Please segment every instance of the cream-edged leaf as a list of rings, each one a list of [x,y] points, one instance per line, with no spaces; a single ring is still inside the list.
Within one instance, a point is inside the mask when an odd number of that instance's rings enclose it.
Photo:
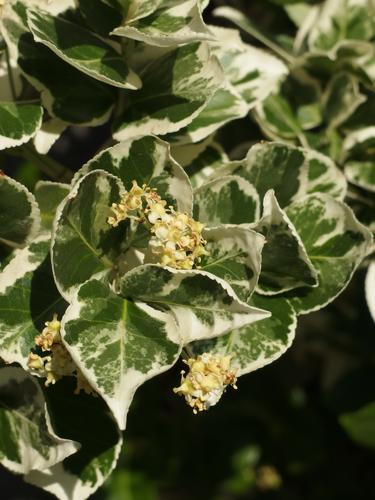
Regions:
[[[187,175],[177,162],[171,157],[169,144],[154,136],[142,136],[122,142],[100,153],[79,170],[73,180],[73,184],[83,176],[94,170],[101,169],[120,178],[127,190],[131,189],[133,179],[141,186],[144,184],[157,189],[159,195],[169,203],[175,205],[180,211],[191,213],[192,207],[192,189]]]
[[[24,246],[33,241],[39,231],[41,222],[40,213],[37,203],[33,194],[29,192],[25,186],[13,179],[5,175],[0,175],[0,244],[4,245],[11,248],[19,248]]]
[[[286,210],[288,216],[294,225],[305,246],[308,255],[318,273],[319,287],[300,289],[289,293],[288,297],[297,313],[304,314],[317,310],[334,300],[346,287],[355,271],[372,247],[373,239],[367,228],[358,222],[350,208],[342,202],[322,193],[317,193],[292,203]]]
[[[202,234],[207,242],[205,247],[209,255],[203,257],[200,266],[202,270],[213,274],[230,284],[233,289],[241,300],[247,302],[257,285],[261,269],[262,251],[265,240],[260,234],[246,227],[234,225],[225,225],[217,227],[206,228]]]
[[[0,121],[1,125],[0,134],[0,150],[16,147],[28,142],[31,138],[35,136],[42,124],[43,112],[43,108],[37,104],[31,104],[19,102],[0,102]]]
[[[108,275],[115,266],[117,257],[121,254],[121,246],[124,242],[125,228],[121,226],[114,228],[109,225],[107,221],[112,203],[118,203],[123,188],[120,179],[104,171],[96,170],[89,173],[80,180],[58,208],[54,222],[52,233],[51,253],[53,270],[57,287],[68,302],[81,284],[95,275]]]
[[[36,42],[44,44],[58,56],[71,65],[90,76],[98,80],[113,86],[133,90],[140,88],[142,84],[139,78],[126,64],[120,54],[110,45],[89,31],[74,23],[38,10],[28,10],[28,24]]]
[[[235,175],[230,176],[228,175],[210,181],[197,188],[194,193],[194,217],[209,226],[215,226],[221,224],[232,224],[251,223],[256,221],[259,217],[260,206],[259,197],[255,187],[242,177]]]
[[[160,9],[147,16],[114,29],[111,34],[133,39],[148,44],[163,47],[178,46],[198,41],[211,40],[214,38],[212,34],[203,21],[200,6],[198,0],[188,0]]]
[[[236,371],[237,377],[250,373],[271,363],[284,354],[294,340],[297,323],[296,313],[293,308],[285,298],[279,297],[267,297],[254,294],[249,302],[253,306],[267,309],[272,313],[271,317],[241,328],[235,329],[225,335],[212,340],[193,343],[190,346],[195,353],[209,352],[214,355],[223,356],[231,355],[231,365]]]
[[[62,324],[62,333],[65,344],[73,359],[89,382],[108,404],[120,428],[125,430],[127,413],[136,389],[147,380],[167,370],[177,361],[181,350],[181,342],[177,326],[172,315],[165,313],[140,302],[130,300],[115,294],[105,285],[95,280],[91,280],[82,286],[65,314]]]
[[[67,306],[56,288],[52,273],[49,253],[50,237],[48,233],[40,236],[32,243],[28,247],[15,251],[11,259],[0,274],[0,357],[7,363],[19,363],[23,368],[27,369],[28,354],[35,345],[34,338],[43,330],[45,321],[50,321],[55,313],[61,316]]]
[[[198,270],[184,271],[153,265],[144,265],[134,269],[126,274],[121,281],[121,294],[125,297],[134,297],[152,306],[172,311],[180,328],[181,337],[184,344],[196,340],[210,338],[225,334],[229,330],[258,321],[269,316],[267,311],[251,307],[239,300],[235,293],[228,283],[210,273]]]
[[[143,88],[129,96],[127,111],[117,120],[114,135],[117,142],[141,135],[153,134],[160,135],[176,132],[193,121],[205,107],[224,81],[224,74],[216,57],[212,56],[207,43],[194,43],[170,51],[161,57],[155,59],[139,73],[143,82]]]
[[[308,256],[303,243],[292,223],[284,211],[280,207],[275,196],[274,192],[271,190],[266,193],[263,203],[263,214],[261,220],[253,225],[254,229],[263,235],[266,241],[262,254],[262,267],[257,289],[261,294],[270,295],[281,293],[289,290],[306,286],[317,286],[317,273]]]
[[[343,199],[346,193],[346,182],[345,177],[330,158],[311,149],[307,149],[276,142],[263,142],[252,147],[244,160],[230,163],[215,171],[214,177],[226,175],[237,175],[243,177],[254,185],[261,199],[270,188],[274,190],[280,206],[284,207],[293,201],[311,193],[318,192],[326,193],[338,199]]]
[[[19,367],[2,367],[0,371],[0,418],[3,437],[0,443],[0,463],[12,471],[18,473],[26,474],[34,470],[42,470],[58,463],[76,452],[79,447],[79,443],[58,437],[52,428],[49,416],[46,409],[46,403],[41,389],[35,378]]]
[[[48,409],[58,434],[71,439],[77,439],[81,445],[79,451],[58,464],[43,470],[35,470],[26,475],[24,479],[28,482],[43,489],[52,494],[60,500],[86,500],[104,483],[115,467],[122,447],[122,436],[106,404],[101,397],[89,395],[82,392],[78,395],[74,394],[75,382],[73,378],[66,377],[46,391]]]

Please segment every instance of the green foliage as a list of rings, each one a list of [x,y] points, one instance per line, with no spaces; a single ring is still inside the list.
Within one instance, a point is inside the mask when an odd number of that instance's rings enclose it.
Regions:
[[[32,194],[24,185],[0,172],[0,354],[2,362],[0,369],[0,463],[62,500],[85,500],[108,479],[119,458],[129,408],[140,385],[173,367],[180,357],[211,356],[231,360],[232,375],[239,377],[272,363],[287,351],[295,337],[298,317],[327,306],[347,287],[357,269],[373,251],[374,214],[364,217],[364,208],[374,207],[375,129],[365,110],[375,108],[375,29],[372,0],[326,0],[321,6],[276,0],[299,27],[291,52],[264,37],[242,13],[227,7],[216,11],[268,46],[269,51],[243,42],[239,31],[205,24],[202,12],[209,3],[197,0],[128,0],[62,1],[8,0],[1,10],[0,29],[6,48],[0,55],[1,78],[6,80],[5,98],[0,92],[0,148],[38,164],[52,180],[38,182]],[[111,126],[110,142],[73,174],[46,155],[65,129],[71,126],[94,126],[108,122]],[[372,424],[373,403],[343,413],[338,421],[356,442],[374,447]],[[229,153],[224,136],[234,119],[249,124],[248,114],[271,142],[260,140],[242,144],[235,138],[236,151]],[[115,479],[129,494],[138,489],[143,498],[155,498],[154,490],[123,471]],[[225,486],[238,493],[257,479],[237,463],[238,475]],[[374,266],[370,265],[366,285],[370,310],[374,314]],[[206,390],[211,399],[215,390]]]

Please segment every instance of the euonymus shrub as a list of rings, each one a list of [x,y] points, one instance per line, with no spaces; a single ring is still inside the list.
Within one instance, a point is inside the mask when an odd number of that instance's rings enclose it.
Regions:
[[[282,57],[288,69],[287,77],[279,81],[278,88],[253,108],[251,115],[260,126],[266,137],[289,144],[297,144],[320,151],[330,156],[344,172],[349,183],[348,201],[358,217],[374,234],[375,228],[375,125],[374,117],[375,105],[375,2],[371,0],[327,0],[318,5],[312,5],[306,2],[297,3],[287,0],[283,3],[289,16],[298,28],[295,38],[288,40],[284,48],[272,45],[273,50]],[[229,20],[254,35],[254,25],[240,12],[228,7],[216,9],[216,14]],[[373,274],[369,271],[367,281],[374,288],[375,284]],[[368,293],[369,308],[373,311],[373,294]]]
[[[370,231],[358,221],[345,201],[347,179],[331,159],[315,149],[282,142],[264,142],[252,146],[243,160],[231,162],[212,136],[222,125],[264,104],[288,73],[287,66],[271,54],[243,43],[237,31],[204,25],[201,12],[208,2],[151,0],[146,2],[105,0],[44,2],[3,1],[1,24],[4,46],[2,56],[1,148],[34,160],[53,178],[64,178],[67,182],[39,181],[33,193],[3,173],[0,177],[0,241],[2,258],[0,280],[0,458],[6,467],[63,500],[84,500],[104,482],[115,466],[122,444],[122,433],[135,390],[147,380],[171,368],[183,356],[186,367],[169,396],[183,396],[195,414],[216,405],[229,385],[235,387],[238,378],[279,358],[293,342],[298,316],[323,308],[344,289],[373,244]],[[114,145],[99,152],[72,177],[44,155],[67,126],[101,124],[112,117]]]

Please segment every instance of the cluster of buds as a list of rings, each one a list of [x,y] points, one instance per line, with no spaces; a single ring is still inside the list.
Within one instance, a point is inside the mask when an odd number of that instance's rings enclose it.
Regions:
[[[134,219],[145,224],[152,234],[149,245],[152,253],[162,265],[173,267],[179,269],[192,269],[194,265],[199,264],[201,257],[208,254],[205,248],[206,241],[201,237],[204,225],[184,213],[178,212],[171,206],[167,206],[167,202],[161,199],[155,190],[145,185],[141,187],[133,180],[131,191],[124,193],[119,203],[113,203],[111,209],[113,214],[108,219],[109,224],[115,227],[122,221],[128,219]]]
[[[191,358],[185,361],[189,368],[189,372],[185,377],[185,371],[181,371],[181,383],[180,387],[174,389],[174,392],[184,396],[189,406],[193,408],[194,414],[208,409],[217,404],[228,385],[230,385],[236,390],[236,372],[231,369],[231,355],[220,357],[216,357],[208,353],[204,353],[196,358]]]
[[[60,332],[61,324],[58,320],[56,314],[54,314],[52,321],[46,322],[45,327],[40,335],[35,336],[35,344],[45,355],[41,356],[37,353],[31,352],[28,359],[28,366],[31,372],[46,379],[45,384],[47,387],[54,384],[64,376],[75,376],[77,380],[77,387],[74,393],[78,394],[82,390],[89,394],[93,393],[93,390],[73,361],[70,355],[65,347],[62,343]]]

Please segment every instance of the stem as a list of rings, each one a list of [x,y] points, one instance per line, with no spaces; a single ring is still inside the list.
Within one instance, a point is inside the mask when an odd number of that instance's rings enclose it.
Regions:
[[[14,79],[11,64],[10,62],[9,51],[7,47],[5,51],[7,68],[8,69],[9,81],[11,92],[14,101],[15,100],[17,99],[16,92],[15,82]]]
[[[194,353],[188,345],[182,349],[181,356],[186,360],[196,357]]]
[[[65,182],[70,182],[73,176],[73,172],[55,160],[48,156],[39,154],[31,145],[24,145],[19,148],[21,155],[26,159],[30,161],[39,167],[47,176],[56,181]]]

